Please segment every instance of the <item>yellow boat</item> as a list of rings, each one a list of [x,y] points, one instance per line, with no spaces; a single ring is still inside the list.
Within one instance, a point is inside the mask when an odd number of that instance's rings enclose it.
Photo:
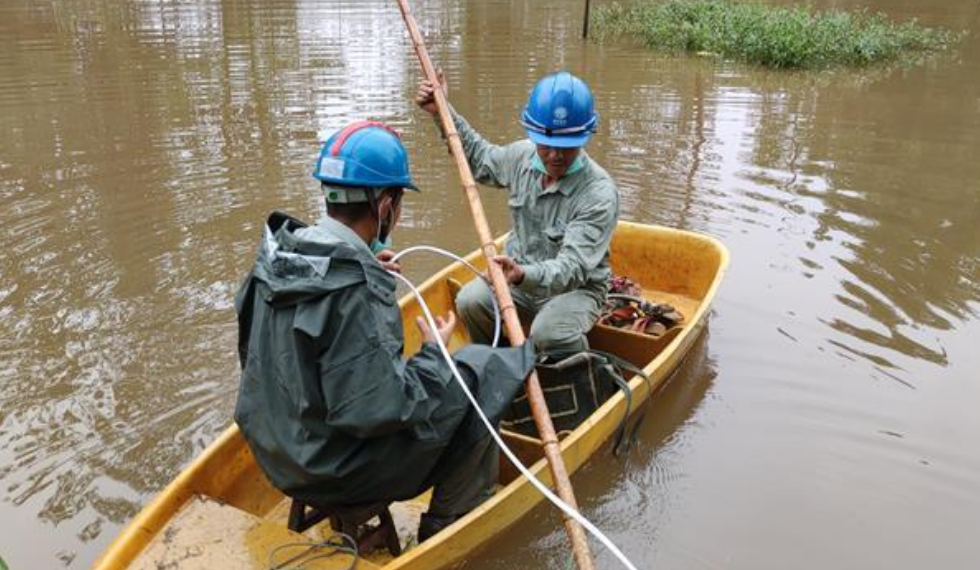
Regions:
[[[236,426],[232,425],[171,483],[120,533],[93,567],[98,570],[167,568],[180,569],[265,569],[275,565],[271,558],[278,546],[330,535],[329,529],[308,529],[304,537],[286,529],[290,500],[267,483]],[[649,384],[637,375],[630,380],[633,412],[662,387],[704,328],[708,310],[728,264],[728,252],[720,242],[702,234],[620,221],[610,249],[614,274],[627,276],[642,287],[644,298],[673,305],[686,317],[684,323],[658,338],[598,324],[588,336],[592,347],[617,354],[643,369],[650,378]],[[346,568],[396,570],[436,570],[457,563],[504,531],[544,499],[501,455],[500,485],[494,497],[429,540],[394,557],[384,551],[356,560],[345,554],[311,561],[302,567],[325,569]],[[574,473],[616,430],[628,405],[623,393],[617,393],[576,430],[562,435],[561,448],[568,473]],[[450,311],[457,286],[473,278],[471,271],[455,262],[426,281],[419,289],[436,315]],[[538,478],[551,486],[551,478],[537,439],[503,431],[508,444]],[[411,528],[425,502],[425,497],[392,507],[400,530]],[[405,323],[411,324],[421,310],[410,294],[399,302]],[[416,351],[421,340],[415,326],[406,326],[406,352]],[[457,347],[469,340],[460,326],[450,344]],[[467,258],[481,270],[485,265],[478,251]]]

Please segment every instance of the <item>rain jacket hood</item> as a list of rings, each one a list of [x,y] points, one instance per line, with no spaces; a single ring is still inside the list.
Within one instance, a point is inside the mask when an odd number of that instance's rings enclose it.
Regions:
[[[296,219],[278,212],[271,215],[264,229],[253,275],[264,284],[262,297],[276,308],[292,306],[321,297],[331,292],[371,281],[370,289],[380,295],[385,302],[394,301],[395,282],[374,259],[369,249],[355,232],[343,224],[327,217],[317,226],[309,226]]]

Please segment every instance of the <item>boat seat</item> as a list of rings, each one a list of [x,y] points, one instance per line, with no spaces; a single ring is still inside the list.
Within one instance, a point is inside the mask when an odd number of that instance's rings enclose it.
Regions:
[[[390,502],[378,502],[353,505],[316,504],[293,498],[291,503],[287,526],[291,531],[301,533],[329,517],[332,530],[351,536],[356,541],[359,554],[364,555],[384,546],[393,557],[401,554],[401,548],[395,525],[389,508]],[[379,524],[374,525],[367,524],[374,518],[379,518]]]

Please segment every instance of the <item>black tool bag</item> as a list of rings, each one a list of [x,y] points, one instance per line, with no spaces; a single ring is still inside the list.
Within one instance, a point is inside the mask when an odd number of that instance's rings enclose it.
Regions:
[[[535,365],[539,380],[556,433],[571,431],[580,425],[606,401],[618,391],[623,391],[627,402],[627,408],[620,426],[615,449],[619,449],[623,441],[631,406],[631,394],[623,373],[639,374],[646,379],[646,375],[636,367],[615,355],[594,350],[543,354],[543,361]],[[501,421],[501,427],[528,436],[537,437],[538,433],[532,415],[526,392],[522,390],[511,404],[509,411]]]

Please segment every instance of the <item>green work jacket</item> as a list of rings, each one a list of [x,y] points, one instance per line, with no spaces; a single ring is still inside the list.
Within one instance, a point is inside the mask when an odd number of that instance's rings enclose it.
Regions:
[[[543,188],[544,174],[533,167],[535,144],[526,139],[501,146],[488,143],[460,114],[453,112],[454,122],[475,178],[482,184],[509,189],[508,204],[512,219],[513,230],[506,242],[506,253],[524,267],[525,279],[516,287],[534,298],[543,299],[581,288],[589,289],[604,297],[610,280],[609,245],[619,217],[619,199],[617,187],[605,170],[583,152],[584,167],[562,178],[547,188]]]
[[[274,213],[267,222],[255,264],[235,297],[239,326],[239,351],[242,373],[235,418],[260,467],[274,485],[290,496],[325,503],[350,504],[381,500],[403,500],[416,495],[429,486],[438,458],[452,445],[465,445],[484,433],[482,425],[470,419],[470,406],[435,344],[427,343],[406,362],[402,357],[404,344],[401,314],[395,298],[395,279],[382,268],[364,242],[345,225],[328,217],[312,228],[284,214]],[[464,348],[454,358],[464,377],[492,421],[497,421],[533,365],[533,350],[529,343],[518,349]]]

